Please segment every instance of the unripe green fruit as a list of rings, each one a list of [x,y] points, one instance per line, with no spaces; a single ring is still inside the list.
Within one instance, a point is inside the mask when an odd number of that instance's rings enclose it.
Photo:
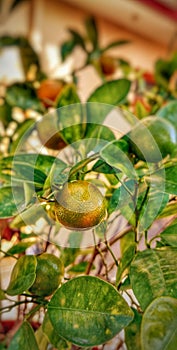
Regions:
[[[175,129],[172,124],[168,121],[159,117],[155,116],[149,116],[142,119],[131,131],[128,136],[129,138],[129,142],[131,147],[131,151],[141,160],[149,162],[159,162],[168,155],[170,155],[176,145],[176,133]]]

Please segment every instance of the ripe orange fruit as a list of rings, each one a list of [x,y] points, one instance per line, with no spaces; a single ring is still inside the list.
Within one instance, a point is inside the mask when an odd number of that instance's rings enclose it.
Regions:
[[[61,191],[58,191],[56,198],[55,207],[56,217],[59,222],[66,227],[70,229],[84,230],[85,229],[91,228],[99,224],[106,216],[106,205],[104,197],[98,188],[94,185],[87,181],[83,180],[77,180],[71,182],[65,183]]]
[[[40,296],[48,296],[50,295],[57,289],[61,282],[64,272],[64,268],[62,263],[60,259],[54,255],[52,254],[46,253],[37,256],[36,278],[33,285],[31,286],[29,291],[33,294]]]
[[[42,81],[40,86],[37,91],[37,95],[40,100],[42,100],[42,101],[46,107],[47,107],[51,106],[56,99],[58,95],[61,91],[63,87],[63,83],[61,81],[55,80],[45,79],[47,80]]]

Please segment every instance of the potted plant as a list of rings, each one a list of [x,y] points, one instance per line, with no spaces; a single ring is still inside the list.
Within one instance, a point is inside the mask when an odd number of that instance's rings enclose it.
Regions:
[[[26,82],[12,84],[6,87],[0,110],[0,117],[3,128],[1,137],[0,190],[0,208],[2,243],[1,248],[1,259],[6,262],[10,256],[14,262],[7,286],[0,291],[1,313],[18,310],[16,326],[5,335],[5,327],[2,321],[2,340],[1,349],[79,349],[83,347],[90,349],[109,349],[113,339],[118,350],[124,342],[128,350],[172,349],[176,346],[177,274],[176,269],[177,255],[176,224],[177,164],[176,131],[177,127],[176,116],[177,105],[175,73],[177,69],[176,53],[168,60],[159,59],[156,63],[152,74],[138,70],[122,59],[106,54],[110,48],[128,42],[121,40],[100,48],[97,25],[94,19],[90,18],[85,22],[86,37],[70,28],[71,39],[60,46],[63,61],[78,45],[84,50],[86,59],[80,70],[92,64],[102,80],[99,87],[93,91],[86,101],[82,104],[78,92],[78,69],[71,72],[71,82],[52,80],[41,71],[40,60],[27,40],[23,38],[1,37],[1,46],[17,44],[26,59]],[[115,337],[124,330],[124,338],[120,340]],[[119,71],[120,79],[115,79],[114,74]]]

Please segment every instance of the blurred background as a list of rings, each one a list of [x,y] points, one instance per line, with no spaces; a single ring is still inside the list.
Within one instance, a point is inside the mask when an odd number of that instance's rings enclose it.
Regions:
[[[83,32],[83,22],[86,16],[90,14],[95,16],[99,28],[100,42],[103,46],[112,40],[126,39],[130,40],[130,44],[121,46],[113,49],[113,53],[120,56],[124,59],[130,61],[132,65],[138,68],[144,68],[151,71],[154,62],[158,57],[166,58],[177,46],[177,0],[171,0],[83,0],[42,0],[0,0],[0,35],[22,35],[28,38],[39,55],[43,70],[51,76],[59,77],[66,76],[68,65],[72,65],[71,58],[61,68],[59,50],[59,46],[63,41],[67,39],[68,34],[67,27]],[[23,80],[23,72],[20,65],[18,51],[11,47],[1,49],[0,56],[0,77],[6,80]],[[87,92],[97,84],[91,71],[88,72]],[[81,57],[79,52],[73,59],[76,61]],[[81,82],[81,90],[86,89],[84,82]]]

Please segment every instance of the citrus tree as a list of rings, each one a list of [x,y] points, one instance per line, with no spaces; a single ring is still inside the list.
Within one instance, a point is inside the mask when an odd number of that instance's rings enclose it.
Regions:
[[[1,349],[19,350],[72,349],[102,349],[123,330],[124,334],[123,340],[128,350],[174,349],[177,342],[176,328],[177,290],[177,241],[176,237],[177,221],[177,156],[176,87],[174,80],[177,63],[176,54],[169,60],[157,60],[153,74],[138,70],[122,59],[107,54],[108,50],[127,42],[123,40],[111,43],[105,48],[100,47],[97,27],[94,18],[86,19],[84,36],[70,28],[71,39],[60,46],[63,61],[79,46],[85,53],[86,59],[80,71],[88,65],[93,65],[100,78],[100,84],[83,104],[78,93],[78,68],[70,72],[71,79],[70,83],[49,78],[41,70],[39,58],[25,38],[1,37],[0,46],[17,45],[22,55],[26,77],[24,82],[4,86],[4,94],[0,108],[1,132],[0,192],[1,260],[10,257],[14,262],[7,286],[0,289],[1,313],[17,309],[19,317],[15,333],[3,334]],[[39,325],[33,324],[37,317]],[[114,77],[119,71],[119,80]],[[122,340],[116,347],[121,348]]]

